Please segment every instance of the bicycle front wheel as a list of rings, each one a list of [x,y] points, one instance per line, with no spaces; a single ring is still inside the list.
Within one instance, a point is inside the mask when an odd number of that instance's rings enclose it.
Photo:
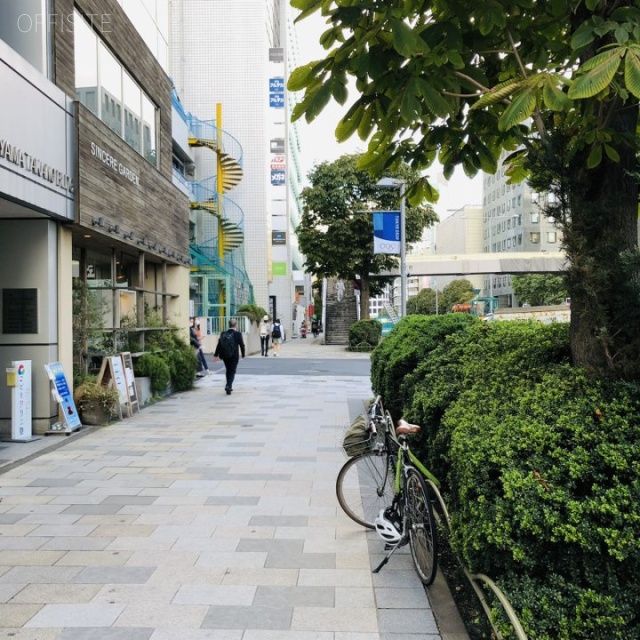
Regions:
[[[408,468],[405,483],[405,504],[407,520],[409,531],[409,544],[415,567],[419,577],[425,585],[430,585],[435,579],[437,568],[437,529],[429,496],[425,481],[416,469]]]
[[[365,527],[373,529],[375,525],[375,519],[380,511],[391,505],[393,498],[393,475],[390,471],[388,455],[374,452],[367,452],[348,460],[339,472],[336,483],[336,492],[339,504],[344,511],[351,519]]]

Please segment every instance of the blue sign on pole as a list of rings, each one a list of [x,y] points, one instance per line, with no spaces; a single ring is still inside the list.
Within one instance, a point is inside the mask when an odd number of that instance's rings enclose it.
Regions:
[[[400,254],[401,245],[400,240],[400,211],[381,211],[379,212],[373,212],[374,242],[374,253],[379,254]]]
[[[281,77],[269,78],[269,91],[272,92],[284,93],[285,87],[284,78]]]

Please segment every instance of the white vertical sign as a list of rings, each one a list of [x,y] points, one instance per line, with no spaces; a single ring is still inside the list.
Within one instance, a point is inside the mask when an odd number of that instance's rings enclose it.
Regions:
[[[12,440],[17,441],[32,441],[32,384],[31,361],[26,359],[25,361],[13,361],[12,366],[15,370],[16,379],[14,388],[12,386]]]

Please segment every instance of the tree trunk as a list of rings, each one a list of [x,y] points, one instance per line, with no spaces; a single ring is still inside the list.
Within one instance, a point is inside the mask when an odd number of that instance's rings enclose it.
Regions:
[[[361,275],[360,306],[360,319],[369,319],[370,315],[369,309],[370,307],[370,284],[369,279],[367,275]]]
[[[593,170],[586,170],[586,152],[577,156],[570,167],[568,196],[571,218],[564,226],[564,242],[570,264],[567,281],[571,302],[571,345],[574,364],[585,366],[600,375],[640,380],[640,333],[638,323],[629,320],[640,312],[640,265],[638,261],[638,205],[637,162],[633,145],[616,148],[621,156],[620,163],[612,162],[604,153],[601,165]],[[619,109],[609,124],[618,132],[634,136],[637,122],[637,109],[631,108],[625,111]]]

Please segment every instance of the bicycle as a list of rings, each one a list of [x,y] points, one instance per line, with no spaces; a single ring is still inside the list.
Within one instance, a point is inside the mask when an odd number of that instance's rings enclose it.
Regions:
[[[373,572],[378,573],[397,549],[408,543],[418,576],[425,585],[430,585],[435,578],[437,567],[437,552],[438,542],[437,529],[428,485],[438,487],[438,481],[411,451],[407,436],[419,433],[420,427],[400,419],[395,427],[389,412],[385,410],[378,395],[368,412],[371,443],[368,450],[349,459],[340,470],[336,482],[336,493],[340,506],[351,519],[365,527],[375,530],[386,543],[385,550],[389,552]]]

